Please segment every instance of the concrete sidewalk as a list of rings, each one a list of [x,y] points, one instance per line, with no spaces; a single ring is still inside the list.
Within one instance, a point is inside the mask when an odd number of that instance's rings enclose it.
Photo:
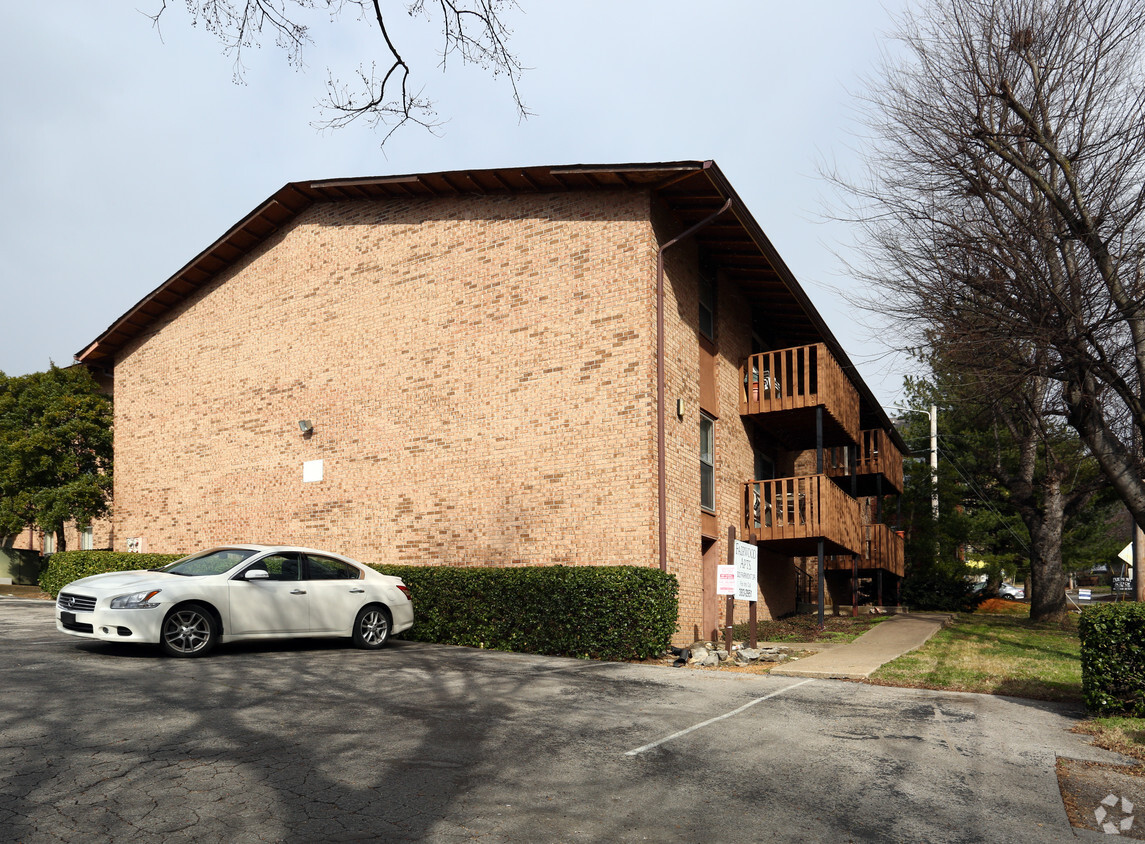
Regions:
[[[893,616],[882,622],[850,643],[832,646],[813,655],[774,669],[769,673],[782,676],[865,680],[882,665],[922,645],[939,630],[948,624],[954,615],[950,613],[912,613]]]

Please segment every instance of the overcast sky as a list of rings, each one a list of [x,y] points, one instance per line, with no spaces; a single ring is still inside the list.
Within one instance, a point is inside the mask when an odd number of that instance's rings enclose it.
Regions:
[[[272,43],[248,54],[245,85],[232,84],[233,64],[210,33],[190,26],[183,0],[169,0],[161,38],[143,12],[155,11],[162,0],[0,3],[0,108],[2,311],[0,370],[13,376],[68,363],[117,318],[282,185],[296,180],[532,165],[714,159],[724,171],[879,397],[888,405],[899,393],[903,373],[833,290],[850,285],[834,253],[851,239],[846,227],[822,221],[821,208],[830,191],[817,174],[818,159],[849,165],[856,130],[854,94],[872,70],[900,0],[681,2],[674,0],[579,0],[559,3],[521,0],[522,11],[510,16],[513,49],[530,69],[519,86],[535,116],[519,124],[505,82],[454,64],[445,76],[437,67],[435,31],[399,10],[391,17],[398,45],[446,122],[439,138],[410,127],[380,148],[381,135],[363,126],[323,133],[313,129],[329,66],[346,74],[378,52],[376,30],[347,16],[331,26],[319,15],[302,72],[294,71]]]

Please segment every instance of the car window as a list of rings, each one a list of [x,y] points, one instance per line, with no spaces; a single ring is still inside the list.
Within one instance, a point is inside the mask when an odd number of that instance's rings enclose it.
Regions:
[[[300,562],[298,554],[288,553],[281,553],[267,556],[255,562],[243,571],[262,570],[267,572],[270,580],[279,581],[296,581],[300,579]]]
[[[357,568],[340,560],[328,557],[313,555],[308,555],[309,569],[309,580],[331,580],[360,579],[361,573]]]
[[[216,548],[183,558],[172,563],[160,570],[168,573],[187,576],[206,576],[222,574],[233,568],[244,560],[258,552],[254,550],[230,548]]]

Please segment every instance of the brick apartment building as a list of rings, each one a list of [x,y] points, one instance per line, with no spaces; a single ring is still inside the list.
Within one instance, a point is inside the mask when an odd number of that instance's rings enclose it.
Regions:
[[[714,162],[678,162],[611,166],[536,167],[288,183],[124,315],[77,356],[78,362],[114,376],[115,444],[114,536],[116,548],[178,553],[237,540],[296,543],[338,550],[368,562],[463,565],[624,564],[664,567],[680,579],[680,639],[719,624],[714,567],[727,559],[728,528],[760,544],[761,617],[787,615],[810,588],[820,551],[829,570],[902,576],[902,540],[881,524],[864,524],[859,499],[901,489],[901,440],[792,275]]]

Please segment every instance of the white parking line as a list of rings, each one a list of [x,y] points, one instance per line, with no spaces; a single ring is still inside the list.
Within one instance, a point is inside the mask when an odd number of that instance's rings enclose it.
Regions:
[[[715,717],[672,734],[656,741],[626,752],[625,756],[634,756],[714,723],[731,717],[755,705],[813,681],[814,677],[797,683],[751,701],[736,709],[722,715]]]

